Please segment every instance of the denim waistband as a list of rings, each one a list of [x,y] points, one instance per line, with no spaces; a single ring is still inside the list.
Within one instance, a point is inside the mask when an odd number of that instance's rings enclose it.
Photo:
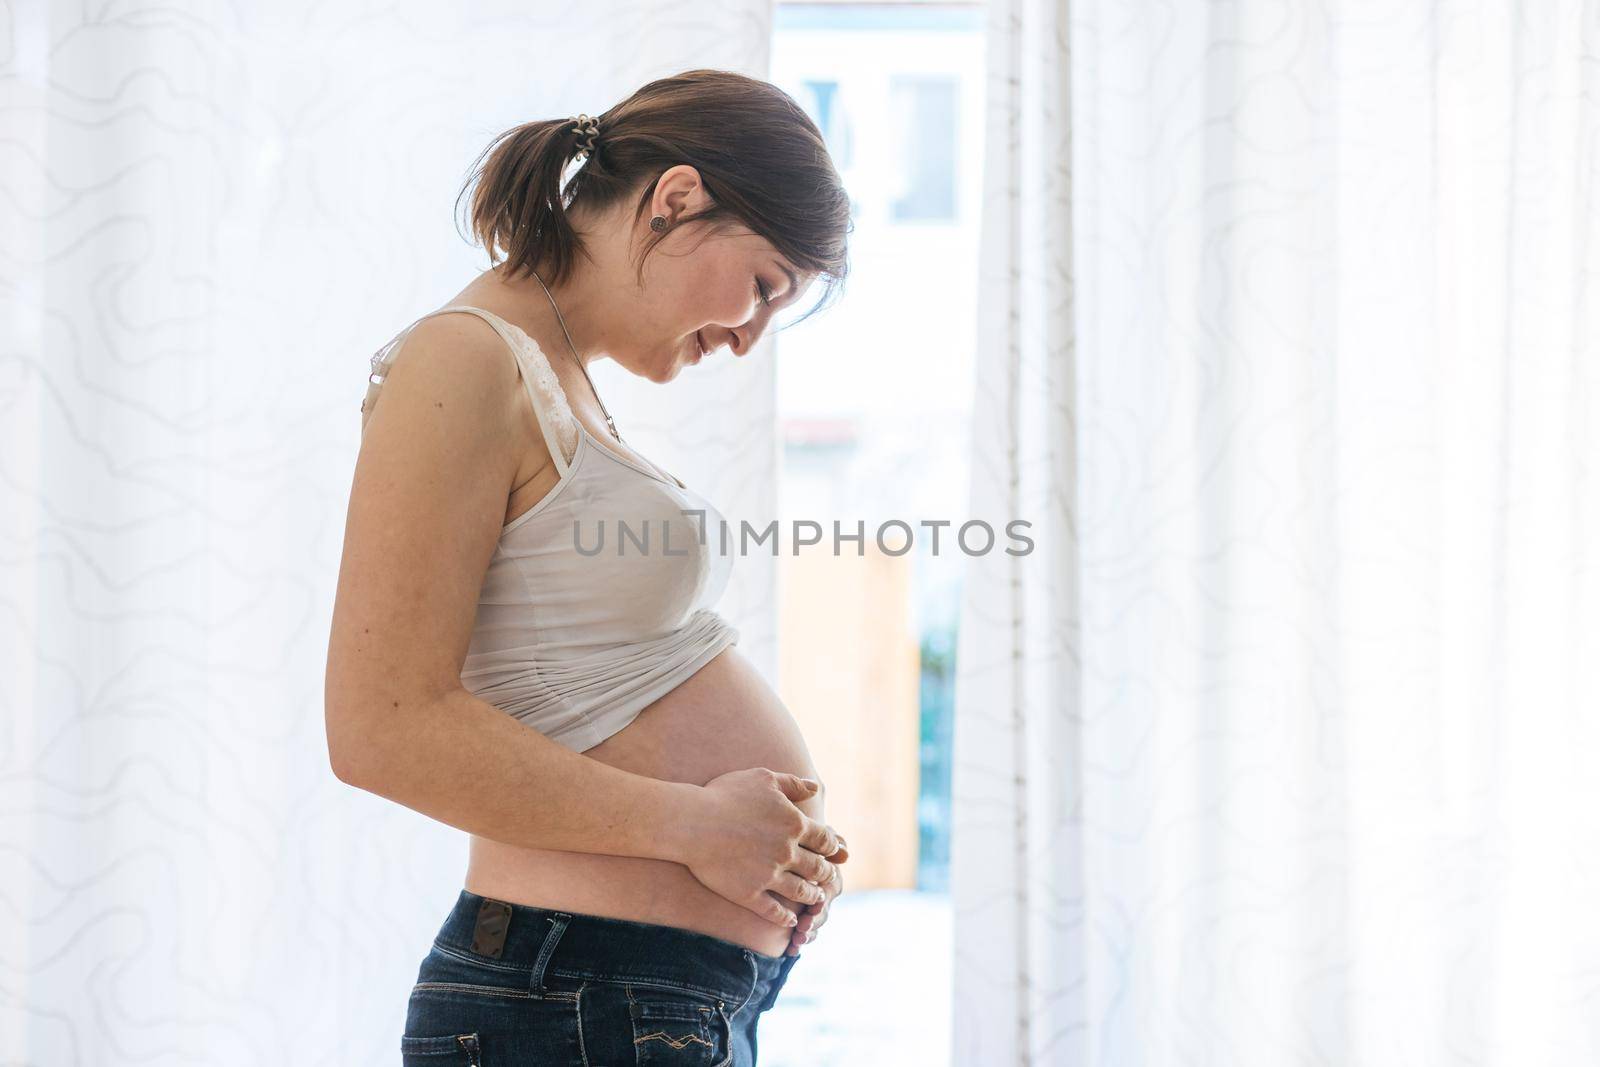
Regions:
[[[462,952],[492,957],[496,968],[529,971],[530,988],[540,989],[548,975],[584,980],[651,983],[696,991],[727,1001],[730,1013],[754,1001],[758,1011],[770,1008],[798,956],[770,957],[726,940],[675,927],[547,909],[489,898],[462,888],[434,943]]]

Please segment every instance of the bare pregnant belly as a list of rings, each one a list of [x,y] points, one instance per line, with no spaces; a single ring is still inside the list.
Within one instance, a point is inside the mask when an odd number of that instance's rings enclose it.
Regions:
[[[796,723],[777,695],[735,645],[719,654],[678,687],[646,708],[630,725],[582,754],[628,771],[658,779],[703,784],[728,771],[758,766],[815,778],[817,773]],[[524,848],[473,835],[465,888],[473,893],[528,905],[679,927],[731,941],[768,956],[780,956],[788,945],[790,933],[702,886],[683,864],[659,860]],[[809,816],[825,822],[820,798],[798,804]],[[794,912],[802,905],[783,901]]]

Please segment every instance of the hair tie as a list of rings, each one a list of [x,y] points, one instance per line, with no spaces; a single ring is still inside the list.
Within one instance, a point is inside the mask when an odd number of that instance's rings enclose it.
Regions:
[[[580,113],[570,121],[576,123],[575,131],[578,136],[578,154],[586,157],[592,154],[599,131],[598,123],[596,119],[584,113]]]

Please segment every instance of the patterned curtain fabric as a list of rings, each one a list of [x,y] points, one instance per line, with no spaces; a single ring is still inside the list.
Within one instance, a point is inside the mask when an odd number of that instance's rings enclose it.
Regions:
[[[994,0],[989,7],[988,135],[975,418],[973,515],[1032,521],[1033,553],[971,558],[959,651],[954,797],[955,1065],[1579,1064],[1600,1062],[1600,566],[1600,438],[1595,427],[1600,328],[1600,14],[1593,3],[1151,3]]]
[[[703,65],[765,76],[770,48],[771,5],[749,0],[694,5],[354,2],[64,4],[24,0],[0,7],[0,810],[1,1061],[34,1064],[396,1063],[408,988],[466,868],[464,834],[336,781],[327,763],[322,672],[369,357],[413,318],[442,305],[488,261],[456,232],[455,198],[473,160],[497,133],[525,120],[599,112],[651,79]],[[759,352],[610,406],[629,442],[647,452],[731,513],[772,513],[772,360]],[[771,573],[757,556],[742,560],[723,605],[752,656],[771,667]]]

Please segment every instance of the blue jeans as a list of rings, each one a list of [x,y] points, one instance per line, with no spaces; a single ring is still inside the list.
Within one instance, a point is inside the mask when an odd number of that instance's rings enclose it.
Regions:
[[[401,1050],[403,1067],[644,1067],[649,1064],[676,1067],[754,1067],[757,1052],[756,1029],[760,1014],[772,1006],[798,956],[769,957],[728,941],[674,927],[557,911],[496,900],[462,889],[422,965],[410,996]]]

